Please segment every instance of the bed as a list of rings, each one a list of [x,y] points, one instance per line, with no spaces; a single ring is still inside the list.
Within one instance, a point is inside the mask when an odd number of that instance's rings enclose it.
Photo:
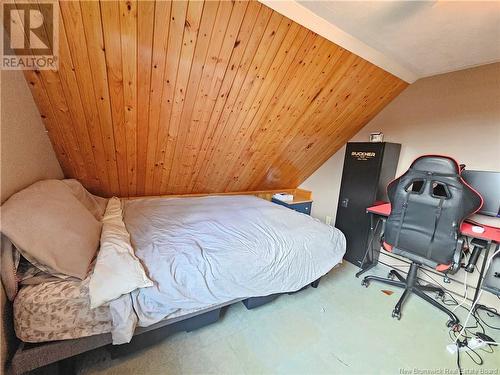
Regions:
[[[185,198],[166,198],[158,197],[121,200],[123,223],[135,255],[142,265],[152,283],[148,287],[138,288],[96,308],[91,308],[88,293],[92,272],[83,280],[71,278],[22,286],[14,302],[14,317],[16,334],[24,342],[13,361],[14,372],[21,372],[110,343],[119,344],[130,342],[132,336],[161,327],[170,326],[173,330],[192,329],[217,320],[222,307],[243,300],[249,308],[271,300],[280,294],[295,292],[315,282],[341,261],[345,251],[345,238],[341,232],[310,217],[253,196],[232,195]],[[104,225],[101,239],[107,231]]]

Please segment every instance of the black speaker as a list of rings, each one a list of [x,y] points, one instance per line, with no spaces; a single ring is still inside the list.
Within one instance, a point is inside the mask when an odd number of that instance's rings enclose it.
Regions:
[[[343,232],[347,240],[347,250],[344,258],[355,265],[359,266],[367,249],[370,230],[370,219],[365,209],[380,202],[388,200],[386,190],[388,183],[394,179],[399,158],[401,144],[383,142],[379,143],[361,142],[353,142],[347,144],[344,162],[341,186],[337,211],[335,226]]]

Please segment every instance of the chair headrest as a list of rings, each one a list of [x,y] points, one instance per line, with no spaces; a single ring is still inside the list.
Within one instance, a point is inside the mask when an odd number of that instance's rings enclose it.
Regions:
[[[435,155],[425,155],[418,158],[411,164],[410,168],[416,170],[428,172],[447,174],[460,174],[460,168],[457,162],[452,158],[447,156]]]

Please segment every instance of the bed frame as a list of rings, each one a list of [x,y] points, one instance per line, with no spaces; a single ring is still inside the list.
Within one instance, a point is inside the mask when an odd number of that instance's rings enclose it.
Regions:
[[[36,344],[21,342],[12,359],[10,365],[7,369],[7,374],[18,375],[46,366],[57,363],[59,375],[69,375],[74,372],[74,357],[89,351],[112,344],[111,333],[102,334],[75,339],[55,341]],[[223,308],[241,301],[250,310],[266,304],[285,294],[292,294],[297,293],[311,286],[317,289],[320,278],[296,292],[272,294],[268,296],[237,299],[178,317],[164,320],[148,327],[138,327],[131,342],[127,344],[110,347],[113,357],[129,353],[153,344],[175,333],[183,331],[189,332],[217,322]]]
[[[22,374],[42,367],[57,363],[60,374],[68,375],[73,371],[74,357],[89,351],[112,344],[111,333],[102,334],[75,339],[55,341],[36,344],[21,342],[7,368],[7,373],[14,375]],[[139,347],[143,347],[177,332],[184,331],[192,331],[218,321],[223,308],[242,301],[248,310],[261,306],[274,300],[284,293],[279,293],[268,296],[237,299],[178,317],[164,320],[148,327],[140,327],[136,329],[132,341],[128,344],[112,347],[112,352],[116,353],[132,351]],[[210,195],[253,195],[270,201],[275,193],[282,192],[293,194],[298,200],[302,199],[306,201],[311,200],[311,192],[303,189],[285,189],[281,190],[275,190],[205,194],[173,195],[161,196],[165,197],[198,197]],[[319,279],[309,285],[315,288],[319,285]],[[310,286],[306,285],[302,290]]]
[[[188,198],[208,196],[220,196],[243,195],[252,195],[266,200],[271,201],[274,194],[281,193],[286,193],[294,195],[294,203],[306,202],[310,202],[312,199],[312,192],[310,191],[298,188],[294,188],[292,189],[270,190],[251,191],[235,192],[213,193],[181,194],[183,195],[171,195],[149,196],[150,197],[177,198]],[[135,199],[146,198],[142,196],[140,197],[130,197],[124,199]]]

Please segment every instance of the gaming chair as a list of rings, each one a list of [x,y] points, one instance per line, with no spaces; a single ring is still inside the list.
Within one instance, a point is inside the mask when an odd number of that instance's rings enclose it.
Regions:
[[[424,292],[436,292],[438,297],[444,297],[444,290],[438,286],[428,285],[420,285],[417,279],[417,272],[421,265],[426,265],[446,274],[455,272],[459,269],[463,240],[460,236],[460,228],[463,220],[482,207],[482,197],[461,178],[461,169],[455,160],[447,156],[427,155],[418,158],[412,163],[408,171],[388,185],[387,191],[391,206],[391,212],[386,222],[382,242],[383,249],[406,258],[412,262],[406,278],[394,270],[389,271],[388,279],[375,276],[365,276],[361,285],[368,286],[370,281],[377,281],[404,289],[403,294],[397,303],[392,313],[393,318],[401,319],[401,307],[409,295],[413,293],[446,313],[450,318],[447,324],[451,326],[459,323],[456,315],[444,306],[429,296]]]

